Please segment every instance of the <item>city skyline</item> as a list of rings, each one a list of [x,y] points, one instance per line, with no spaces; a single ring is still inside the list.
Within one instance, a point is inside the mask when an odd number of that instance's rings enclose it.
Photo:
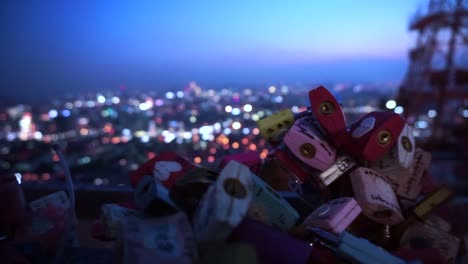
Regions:
[[[253,5],[247,1],[226,2],[208,1],[199,1],[191,3],[144,1],[137,4],[129,2],[95,2],[65,3],[53,1],[22,3],[8,1],[3,3],[0,29],[3,36],[7,36],[0,44],[3,59],[0,65],[4,74],[0,78],[1,94],[7,97],[23,96],[28,97],[66,91],[92,91],[115,88],[123,84],[132,89],[156,89],[160,87],[181,87],[193,79],[205,86],[260,84],[294,82],[356,82],[401,81],[405,72],[407,52],[413,41],[406,28],[409,19],[422,1],[394,1],[387,3],[340,1],[325,2],[299,1],[293,5],[284,1],[272,2],[260,1]]]

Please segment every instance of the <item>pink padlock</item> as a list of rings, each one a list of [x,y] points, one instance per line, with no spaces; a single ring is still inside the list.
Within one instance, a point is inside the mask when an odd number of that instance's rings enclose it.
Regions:
[[[389,112],[371,112],[363,117],[352,125],[350,129],[350,139],[348,143],[343,146],[345,151],[357,157],[367,161],[375,161],[381,158],[394,147],[406,123],[404,119],[399,115]]]
[[[344,231],[354,220],[362,211],[360,207],[357,203],[355,199],[351,197],[344,197],[329,201],[318,208],[307,217],[301,225],[304,230],[310,227],[315,227],[319,228],[338,234]]]
[[[303,119],[298,119],[284,137],[284,143],[295,156],[310,167],[323,171],[333,165],[336,155],[336,150],[327,143],[314,128]]]

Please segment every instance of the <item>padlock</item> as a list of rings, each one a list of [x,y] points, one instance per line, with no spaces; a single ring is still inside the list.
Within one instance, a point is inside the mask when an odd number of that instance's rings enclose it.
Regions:
[[[398,239],[402,237],[403,233],[412,225],[420,220],[424,220],[439,207],[443,204],[450,200],[453,196],[453,192],[447,185],[442,185],[436,190],[422,199],[421,201],[412,207],[411,207],[405,212],[405,216],[406,220],[398,225],[392,227],[393,239],[393,247],[398,243]]]
[[[364,214],[375,221],[379,223],[390,225],[398,224],[404,220],[400,208],[399,204],[390,182],[386,176],[367,168],[359,167],[352,172],[351,172],[350,176],[355,198],[362,209]]]
[[[319,253],[319,250],[311,246],[306,242],[295,238],[270,226],[264,224],[260,222],[247,217],[235,228],[229,237],[228,242],[247,243],[252,244],[255,248],[258,257],[259,263],[265,264],[270,263],[275,263],[279,264],[288,263],[296,263],[300,264],[313,263],[333,263],[334,259],[333,256]],[[327,257],[331,257],[331,259],[323,259]]]
[[[180,209],[176,204],[170,197],[169,190],[158,181],[151,176],[146,176],[141,178],[135,190],[134,195],[134,200],[137,207],[144,212],[153,216],[160,216],[169,215],[174,213]]]
[[[371,163],[370,168],[379,172],[387,176],[391,181],[397,195],[403,198],[412,200],[416,198],[421,191],[423,183],[423,176],[430,166],[431,158],[431,154],[422,150],[417,148],[409,168],[404,168],[395,156],[393,156],[396,152],[393,150],[382,159],[376,162]]]
[[[316,227],[332,233],[338,234],[344,231],[354,220],[362,211],[354,198],[350,197],[342,197],[330,201],[324,204],[317,209],[305,219],[301,226],[305,230],[310,227]]]
[[[283,198],[265,182],[256,175],[252,174],[253,184],[253,197],[252,202],[248,211],[248,216],[269,225],[271,225],[283,231],[287,231],[295,224],[299,217],[298,212]]]
[[[219,172],[214,170],[202,167],[197,167],[187,172],[184,176],[180,177],[170,191],[170,196],[173,201],[184,211],[185,211],[190,220],[191,220],[196,209],[205,192],[207,191],[210,185],[214,183],[219,175]]]
[[[380,159],[376,161],[369,163],[369,167],[380,172],[385,173],[389,173],[395,171],[399,171],[403,169],[409,169],[413,163],[416,148],[413,133],[413,127],[407,124],[405,124],[395,146]]]
[[[284,145],[280,145],[280,146],[271,150],[268,156],[268,158],[275,161],[280,167],[284,173],[286,179],[289,184],[291,178],[295,182],[302,183],[309,180],[309,175],[302,167],[299,160],[297,158],[293,157],[292,153],[289,152]]]
[[[71,203],[67,194],[63,191],[59,191],[33,201],[29,203],[32,213],[32,223],[29,230],[31,235],[40,241],[40,248],[48,255],[54,255],[58,251],[66,247],[75,247],[80,246],[76,232],[77,220],[75,215],[71,208]]]
[[[339,259],[347,263],[354,263],[371,264],[375,263],[390,264],[404,264],[405,261],[374,244],[364,239],[356,237],[345,231],[338,236],[336,236],[321,229],[317,228],[308,228],[308,234],[309,240],[313,245],[322,246],[331,250],[336,254]]]
[[[250,151],[246,153],[235,154],[223,157],[223,158],[220,163],[219,168],[222,169],[229,161],[234,160],[248,167],[253,173],[257,175],[260,171],[262,164],[262,160],[257,152],[251,151]]]
[[[453,196],[453,190],[446,185],[441,185],[436,191],[426,197],[417,205],[413,208],[412,213],[418,218],[423,219],[431,213],[438,207],[450,200]]]
[[[290,109],[285,109],[281,111],[272,115],[257,121],[258,127],[262,136],[269,142],[275,144],[281,142],[282,138],[284,134],[293,124],[295,119],[293,114]]]
[[[272,157],[268,155],[264,162],[261,170],[259,176],[275,190],[278,191],[291,191],[292,184],[291,186],[292,181],[296,181],[294,174],[281,165],[279,161]]]
[[[309,91],[309,97],[311,105],[311,110],[320,127],[322,131],[324,131],[328,139],[332,141],[335,147],[339,147],[342,145],[341,138],[340,134],[346,133],[347,125],[344,113],[341,107],[338,103],[336,99],[329,91],[329,90],[322,86],[318,87]]]
[[[191,226],[184,213],[180,212],[173,215],[159,218],[147,218],[136,215],[129,215],[122,226],[121,244],[123,248],[122,253],[122,264],[136,263],[138,264],[151,263],[192,263],[197,259],[198,253]]]
[[[173,152],[164,152],[151,159],[139,167],[136,171],[132,173],[131,177],[131,183],[133,187],[137,187],[138,183],[144,176],[151,175],[157,180],[159,180],[166,188],[170,189],[174,185],[178,178],[184,175],[188,171],[196,167],[195,165],[188,161],[188,160]]]
[[[318,178],[323,186],[328,186],[336,180],[341,176],[343,175],[356,165],[356,163],[350,156],[346,155],[341,155],[343,156],[338,156],[332,166],[322,172],[318,175]]]
[[[401,172],[395,171],[390,174],[388,174],[391,181],[398,182],[397,185],[396,194],[401,197],[412,200],[416,199],[422,190],[424,173],[428,170],[431,162],[431,154],[420,149],[416,149],[413,162],[409,170],[399,171]]]
[[[389,112],[371,112],[363,117],[352,125],[350,129],[350,141],[342,147],[347,152],[360,159],[367,161],[375,161],[380,159],[395,146],[406,122],[400,115]]]
[[[428,219],[421,221],[417,221],[406,230],[400,240],[400,248],[431,248],[437,250],[444,259],[443,263],[455,263],[460,244],[460,239],[450,234],[448,230],[444,230],[448,224],[439,218],[438,220]],[[441,221],[443,221],[442,223],[438,225]]]
[[[246,243],[239,243],[221,244],[217,243],[215,244],[211,244],[201,249],[199,258],[197,263],[202,264],[216,264],[220,263],[227,264],[258,264],[257,255],[254,246],[250,244]]]
[[[305,120],[301,119],[296,121],[291,129],[286,134],[284,138],[284,143],[291,152],[300,160],[304,163],[313,168],[323,171],[332,166],[336,156],[336,150],[328,144],[312,126],[306,124]]]
[[[120,237],[122,224],[126,221],[126,218],[130,215],[137,215],[142,214],[138,211],[127,208],[114,204],[103,204],[101,207],[100,218],[103,228],[105,238],[112,239],[116,239]]]
[[[233,228],[239,224],[246,215],[253,197],[252,188],[252,175],[250,171],[246,166],[234,161],[230,161],[223,169],[215,183],[209,187],[199,204],[193,217],[193,223],[195,236],[198,242],[202,244],[213,242],[223,242],[231,232]]]

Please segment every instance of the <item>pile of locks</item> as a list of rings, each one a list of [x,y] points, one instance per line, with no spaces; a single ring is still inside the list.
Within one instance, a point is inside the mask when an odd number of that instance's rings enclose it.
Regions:
[[[125,207],[115,204],[102,204],[99,224],[92,230],[95,238],[117,241],[117,252],[122,263],[332,263],[345,261],[353,263],[404,263],[412,258],[404,254],[405,249],[426,248],[426,255],[444,262],[454,262],[458,253],[460,240],[451,233],[451,225],[433,212],[452,197],[452,191],[446,186],[436,186],[428,173],[432,155],[415,147],[412,129],[401,116],[390,112],[371,112],[351,125],[347,124],[342,110],[333,95],[323,86],[309,91],[311,106],[305,111],[295,115],[287,109],[257,122],[261,133],[272,147],[267,159],[263,160],[254,152],[225,157],[216,168],[199,167],[174,152],[162,153],[147,162],[130,176],[134,188],[134,207]],[[62,192],[51,195],[48,199],[62,202],[67,206],[67,196]]]

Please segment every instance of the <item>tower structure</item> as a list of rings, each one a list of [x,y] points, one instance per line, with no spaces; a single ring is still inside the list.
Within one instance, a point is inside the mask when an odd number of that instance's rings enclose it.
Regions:
[[[404,108],[404,114],[410,122],[425,122],[420,127],[432,132],[430,135],[432,139],[445,139],[453,126],[466,126],[468,115],[468,0],[430,0],[428,4],[423,10],[419,10],[410,21],[409,29],[417,34],[416,45],[409,51],[409,66],[405,77],[400,87],[397,98],[397,103]]]

